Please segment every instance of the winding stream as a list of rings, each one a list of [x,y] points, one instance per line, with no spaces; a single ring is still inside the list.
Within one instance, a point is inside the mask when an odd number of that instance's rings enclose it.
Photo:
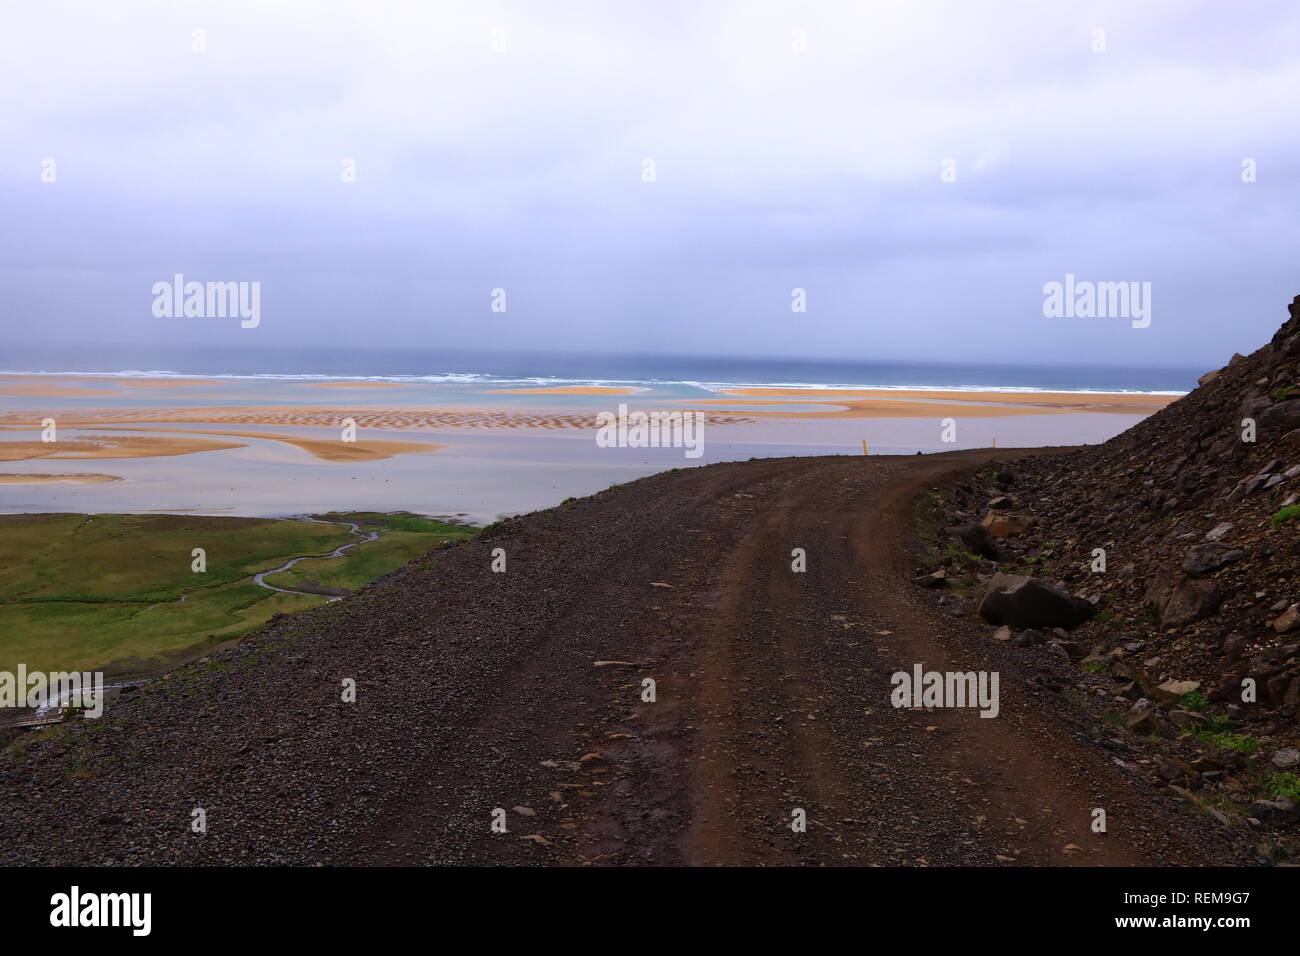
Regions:
[[[269,590],[284,593],[300,594],[318,597],[325,597],[331,602],[341,600],[341,596],[324,595],[314,592],[282,588],[269,584],[263,579],[267,576],[287,571],[303,560],[314,558],[339,558],[347,551],[361,544],[376,540],[380,535],[379,531],[371,531],[363,533],[357,523],[347,522],[329,522],[307,516],[301,519],[318,523],[332,524],[348,527],[352,534],[359,536],[359,539],[339,546],[330,555],[306,555],[295,557],[278,567],[260,572],[254,575],[255,583]]]

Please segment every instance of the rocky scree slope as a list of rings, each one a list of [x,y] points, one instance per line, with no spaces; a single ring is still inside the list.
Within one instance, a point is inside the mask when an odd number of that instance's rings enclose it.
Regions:
[[[978,613],[995,630],[989,636],[1070,658],[1085,672],[1078,687],[1128,707],[1110,741],[1121,754],[1164,741],[1165,758],[1144,755],[1145,769],[1230,821],[1296,830],[1300,799],[1300,483],[1300,300],[1290,304],[1288,320],[1266,346],[1203,376],[1195,390],[1105,444],[991,468],[935,496],[930,551],[918,583],[935,589],[954,613]]]

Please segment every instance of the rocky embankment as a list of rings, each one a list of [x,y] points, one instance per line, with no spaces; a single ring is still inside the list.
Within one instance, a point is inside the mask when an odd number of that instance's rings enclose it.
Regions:
[[[1300,823],[1300,526],[1300,300],[1297,296],[1288,320],[1266,346],[1202,377],[1195,391],[1103,445],[996,466],[935,494],[925,513],[929,543],[916,583],[933,588],[953,614],[976,614],[989,626],[989,638],[1069,659],[1081,669],[1077,687],[1099,711],[1099,742],[1116,752],[1115,760],[1165,785],[1173,797],[1193,803],[1227,826],[1255,826],[1261,833],[1261,856],[1284,857]]]

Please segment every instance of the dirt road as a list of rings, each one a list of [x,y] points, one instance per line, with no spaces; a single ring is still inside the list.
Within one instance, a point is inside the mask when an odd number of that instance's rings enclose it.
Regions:
[[[0,863],[494,863],[549,864],[1104,865],[1235,862],[1221,835],[1121,772],[1107,753],[1084,738],[1068,698],[1039,681],[1058,664],[1039,651],[994,645],[971,619],[949,617],[907,579],[914,564],[906,549],[914,497],[951,473],[1024,453],[1009,450],[901,458],[836,457],[759,460],[662,474],[505,524],[388,576],[350,599],[282,621],[246,645],[149,688],[70,740],[39,744],[0,778]],[[908,710],[890,706],[890,675],[919,663],[928,670],[995,671],[1000,674],[1000,714],[985,720],[974,710]],[[1107,835],[1089,828],[1095,807],[1106,810]],[[339,700],[346,678],[358,681],[356,703]],[[804,549],[806,572],[792,571],[793,549]],[[195,807],[204,809],[206,833],[191,829]],[[806,833],[790,828],[796,810],[806,813]],[[496,548],[504,549],[505,572],[491,570]],[[492,830],[496,809],[504,810],[505,833]]]

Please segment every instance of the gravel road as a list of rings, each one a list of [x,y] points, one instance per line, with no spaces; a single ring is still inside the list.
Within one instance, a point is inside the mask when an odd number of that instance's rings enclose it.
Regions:
[[[1108,865],[1238,863],[1222,834],[1125,774],[1083,733],[1067,699],[1040,681],[1057,663],[989,641],[974,620],[949,616],[908,580],[912,507],[918,493],[959,471],[1026,453],[1003,449],[927,456],[768,459],[667,472],[494,527],[470,542],[440,549],[330,606],[280,620],[240,646],[143,688],[62,738],[36,743],[0,770],[0,863],[205,864]],[[985,720],[973,709],[913,710],[890,706],[890,675],[919,663],[928,670],[995,671],[1000,674],[1000,716]],[[1107,811],[1107,835],[1090,829],[1094,807]],[[356,703],[341,701],[344,680],[357,681]],[[796,547],[806,551],[806,572],[791,570]],[[505,549],[506,571],[492,571],[495,548]],[[795,810],[806,813],[806,833],[792,830]],[[646,678],[654,680],[655,701],[643,701]],[[190,826],[201,807],[207,832]],[[506,832],[492,829],[498,807]]]

